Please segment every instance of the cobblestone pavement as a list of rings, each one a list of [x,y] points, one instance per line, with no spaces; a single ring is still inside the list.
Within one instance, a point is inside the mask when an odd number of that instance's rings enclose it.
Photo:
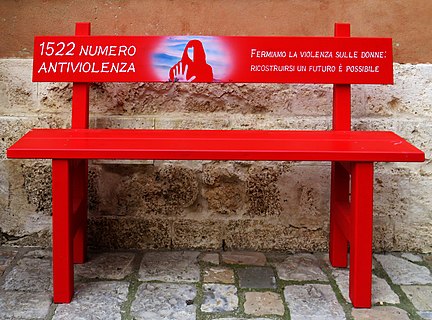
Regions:
[[[432,319],[432,256],[406,253],[374,254],[373,297],[373,309],[353,309],[348,298],[348,271],[344,269],[335,269],[329,266],[327,255],[323,253],[309,254],[295,254],[247,252],[208,252],[186,251],[154,252],[94,252],[87,263],[75,266],[75,296],[70,304],[55,305],[51,299],[51,251],[32,248],[20,248],[0,247],[0,319],[146,319],[150,320],[201,319],[237,320],[244,319],[299,319],[303,320],[372,319],[384,320],[389,319]]]

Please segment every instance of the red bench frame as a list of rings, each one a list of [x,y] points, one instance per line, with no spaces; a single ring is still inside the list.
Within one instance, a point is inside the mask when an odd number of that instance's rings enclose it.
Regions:
[[[332,161],[331,182],[330,229],[329,252],[331,264],[336,267],[347,267],[348,243],[350,250],[350,297],[354,307],[371,307],[372,265],[373,193],[373,164],[377,161],[424,161],[424,153],[394,133],[384,132],[351,131],[351,98],[350,83],[333,84],[333,131],[310,131],[172,130],[125,130],[89,129],[89,82],[74,82],[73,87],[72,110],[72,129],[33,129],[7,150],[8,158],[41,158],[52,159],[53,279],[54,303],[67,303],[72,300],[74,289],[74,263],[84,263],[86,256],[88,159],[102,159],[239,160],[291,160]],[[350,37],[350,24],[335,24],[335,37]],[[90,35],[90,23],[77,23],[75,35]]]

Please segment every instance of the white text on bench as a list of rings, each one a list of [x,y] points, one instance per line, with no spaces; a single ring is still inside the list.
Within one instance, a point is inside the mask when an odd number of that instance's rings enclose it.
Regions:
[[[41,66],[38,70],[38,73],[124,73],[135,72],[135,66],[133,62],[129,63],[125,62],[104,62],[100,63],[92,62],[93,63],[87,62],[43,62]]]

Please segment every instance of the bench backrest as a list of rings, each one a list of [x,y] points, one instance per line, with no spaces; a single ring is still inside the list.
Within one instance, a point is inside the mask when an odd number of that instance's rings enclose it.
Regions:
[[[350,37],[350,24],[336,24],[334,37],[263,37],[225,36],[221,37],[187,36],[90,36],[90,23],[76,23],[76,36],[47,36],[35,37],[33,72],[33,81],[56,81],[73,82],[72,113],[72,128],[88,128],[89,118],[89,83],[94,82],[225,82],[321,83],[334,85],[333,104],[333,130],[351,130],[351,84],[393,84],[392,42],[390,38],[366,38]]]

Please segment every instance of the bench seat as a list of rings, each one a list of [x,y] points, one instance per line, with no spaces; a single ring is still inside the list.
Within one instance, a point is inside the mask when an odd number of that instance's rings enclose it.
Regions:
[[[7,150],[8,157],[15,158],[76,159],[126,159],[143,160],[147,159],[160,160],[261,160],[362,161],[368,162],[383,161],[424,161],[424,153],[393,132],[353,131],[294,131],[232,130],[153,130],[91,129],[33,129]]]

